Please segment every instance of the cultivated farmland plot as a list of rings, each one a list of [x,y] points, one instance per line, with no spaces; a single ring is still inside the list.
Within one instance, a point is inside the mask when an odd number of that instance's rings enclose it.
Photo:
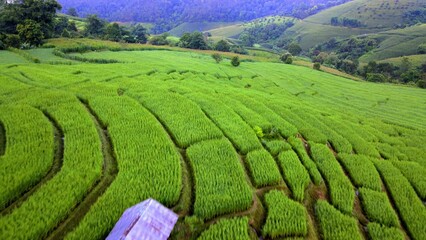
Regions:
[[[0,239],[105,239],[125,209],[148,198],[154,198],[177,213],[180,217],[170,239],[304,239],[425,239],[426,213],[426,91],[415,88],[359,82],[302,67],[262,61],[245,61],[238,68],[232,67],[227,59],[218,64],[201,52],[181,52],[137,46],[123,46],[106,42],[87,41],[85,46],[64,40],[55,40],[56,49],[13,52],[0,50]],[[74,52],[83,47],[91,51],[82,54]],[[34,58],[40,59],[41,63],[30,62]]]

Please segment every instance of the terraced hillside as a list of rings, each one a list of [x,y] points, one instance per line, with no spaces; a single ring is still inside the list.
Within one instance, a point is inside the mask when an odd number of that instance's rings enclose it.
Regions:
[[[384,0],[380,1],[358,0],[354,0],[341,5],[330,8],[296,23],[293,27],[286,31],[286,35],[298,39],[303,49],[307,49],[321,43],[323,43],[333,37],[340,38],[345,38],[356,35],[376,33],[383,31],[391,30],[395,26],[404,22],[403,15],[411,11],[426,8],[426,1],[422,0]],[[341,19],[345,18],[359,21],[362,26],[350,27],[337,25],[337,26],[331,24],[331,18],[334,17]]]
[[[231,66],[228,59],[218,64],[208,55],[198,52],[182,52],[134,46],[125,48],[92,46],[70,42],[55,50],[49,49],[24,52],[0,51],[0,182],[2,191],[0,206],[0,239],[104,239],[125,209],[152,196],[180,215],[180,219],[170,239],[255,239],[259,237],[293,239],[426,239],[424,228],[426,221],[426,147],[426,91],[414,88],[354,81],[304,67],[267,62],[245,61],[237,68]],[[38,65],[27,61],[36,59],[36,55],[44,57]],[[75,53],[83,49],[96,51]]]

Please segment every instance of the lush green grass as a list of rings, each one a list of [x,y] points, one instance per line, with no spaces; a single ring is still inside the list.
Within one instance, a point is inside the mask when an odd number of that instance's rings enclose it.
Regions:
[[[28,60],[27,60],[23,57],[15,53],[8,51],[0,51],[0,64],[15,64],[28,63]]]

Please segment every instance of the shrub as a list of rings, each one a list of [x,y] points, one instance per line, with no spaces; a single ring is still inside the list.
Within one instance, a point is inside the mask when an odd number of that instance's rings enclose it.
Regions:
[[[285,62],[285,64],[292,64],[293,62],[293,58],[292,57],[288,57]]]
[[[6,47],[19,48],[20,48],[21,43],[20,39],[18,35],[7,35],[4,41],[4,45],[5,43]]]
[[[290,53],[286,53],[280,56],[280,60],[285,63],[286,62],[288,58],[292,58],[292,55]]]
[[[418,80],[416,84],[419,88],[423,88],[426,89],[426,80],[420,80],[419,81]]]
[[[231,65],[235,67],[238,67],[240,65],[240,61],[238,56],[234,56],[231,60]]]
[[[321,64],[317,62],[315,64],[314,62],[313,69],[318,70],[320,70],[321,66]]]
[[[258,126],[255,126],[253,129],[258,137],[261,138],[265,137],[264,136],[264,134],[262,128]]]
[[[228,42],[224,40],[219,40],[221,41],[217,42],[214,48],[216,49],[214,50],[225,52],[230,52],[231,48],[229,43]]]
[[[216,53],[215,53],[211,55],[212,57],[216,62],[216,63],[220,63],[223,59],[223,58],[220,54]]]

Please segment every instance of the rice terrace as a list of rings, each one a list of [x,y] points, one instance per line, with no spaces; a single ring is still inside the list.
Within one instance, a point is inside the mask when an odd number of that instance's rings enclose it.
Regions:
[[[148,199],[154,199],[179,216],[168,239],[238,240],[249,239],[426,240],[426,90],[405,84],[373,83],[326,66],[315,70],[307,59],[294,57],[293,64],[284,64],[273,51],[259,50],[265,54],[241,54],[234,52],[219,52],[214,49],[196,49],[85,38],[58,37],[44,40],[38,47],[24,48],[9,47],[0,51],[0,239],[106,239],[125,210]],[[417,54],[420,63],[423,55]]]

